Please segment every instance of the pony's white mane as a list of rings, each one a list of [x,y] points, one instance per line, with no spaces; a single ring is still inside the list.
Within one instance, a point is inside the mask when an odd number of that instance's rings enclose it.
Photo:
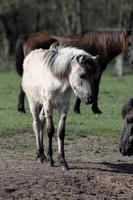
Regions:
[[[88,56],[89,58],[93,58],[92,56],[85,51],[84,50],[73,47],[60,45],[59,43],[53,43],[55,44],[51,45],[49,51],[48,49],[44,55],[44,62],[46,62],[48,67],[50,67],[51,70],[54,75],[60,77],[60,78],[66,76],[68,74],[69,68],[70,65],[72,60],[78,56],[81,55],[81,56],[84,55]]]

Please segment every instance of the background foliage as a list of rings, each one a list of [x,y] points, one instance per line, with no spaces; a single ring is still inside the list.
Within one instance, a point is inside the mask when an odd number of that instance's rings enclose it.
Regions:
[[[131,29],[133,26],[133,0],[113,0],[109,1],[105,0],[95,0],[91,1],[81,0],[0,0],[0,54],[2,57],[6,57],[14,52],[14,48],[16,40],[20,34],[38,31],[40,30],[43,31],[58,35],[63,35],[71,33],[75,33],[89,29],[108,28],[124,28]]]

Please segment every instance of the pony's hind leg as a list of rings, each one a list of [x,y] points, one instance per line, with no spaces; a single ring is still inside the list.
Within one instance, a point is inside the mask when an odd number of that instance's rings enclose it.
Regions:
[[[43,113],[43,111],[42,109],[40,113],[39,109],[39,105],[33,102],[30,102],[29,100],[30,105],[30,109],[33,119],[33,129],[35,133],[36,138],[37,154],[36,152],[37,156],[37,158],[36,156],[37,161],[42,163],[46,161],[46,157],[44,153],[43,138],[43,131],[45,120]]]

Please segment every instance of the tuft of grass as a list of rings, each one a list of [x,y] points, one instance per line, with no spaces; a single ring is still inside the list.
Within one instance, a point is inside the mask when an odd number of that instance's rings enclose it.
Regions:
[[[77,98],[73,95],[72,95],[69,114],[68,115],[66,126],[66,133],[78,135],[83,136],[88,134],[109,135],[118,137],[120,135],[122,128],[122,124],[121,109],[123,105],[127,99],[132,97],[133,91],[133,76],[131,73],[127,73],[120,79],[112,75],[112,71],[108,70],[103,74],[102,80],[100,85],[99,106],[104,113],[100,115],[93,114],[91,110],[91,106],[86,106],[88,105],[81,104],[81,115],[74,114],[73,109],[74,102]],[[26,100],[26,109],[27,113],[25,114],[19,113],[17,110],[19,87],[20,79],[16,73],[12,71],[8,72],[0,72],[0,132],[0,136],[4,137],[19,133],[27,132],[28,131],[32,132],[32,119],[29,110],[28,103]],[[56,110],[54,113],[54,118],[56,126],[59,118],[58,112]]]

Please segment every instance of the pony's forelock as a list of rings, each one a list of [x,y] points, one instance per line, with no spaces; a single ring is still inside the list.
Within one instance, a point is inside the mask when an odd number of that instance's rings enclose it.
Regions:
[[[49,66],[51,70],[54,75],[59,77],[60,78],[64,77],[68,74],[69,70],[69,66],[70,66],[72,60],[78,56],[81,55],[81,56],[84,55],[88,56],[89,58],[93,58],[92,56],[85,51],[84,50],[69,46],[63,45],[62,45],[58,42],[50,46],[50,48],[46,53],[44,56],[45,56],[45,61],[46,61],[48,68]]]

